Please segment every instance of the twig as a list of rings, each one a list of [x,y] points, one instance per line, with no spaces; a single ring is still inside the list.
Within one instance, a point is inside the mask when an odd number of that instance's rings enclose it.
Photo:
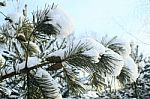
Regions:
[[[4,13],[0,11],[0,12],[3,16],[7,17]]]

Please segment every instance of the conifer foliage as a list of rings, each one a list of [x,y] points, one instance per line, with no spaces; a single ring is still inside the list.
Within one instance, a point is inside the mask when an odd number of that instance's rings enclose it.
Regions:
[[[14,12],[5,16],[6,23],[1,27],[0,32],[0,98],[14,98],[37,99],[62,99],[62,97],[66,97],[70,96],[81,97],[81,95],[90,90],[102,91],[107,85],[105,78],[113,77],[117,80],[120,79],[121,83],[127,82],[132,82],[136,80],[137,76],[137,69],[135,64],[133,60],[130,56],[130,48],[129,43],[118,40],[117,37],[111,38],[104,37],[100,42],[92,38],[72,39],[74,30],[72,19],[61,9],[57,5],[52,4],[51,6],[46,6],[43,11],[39,9],[33,12],[32,18],[28,17],[27,12],[27,4],[23,10],[23,13]],[[135,75],[131,75],[134,71],[131,69],[135,69]],[[85,72],[87,75],[80,74]],[[121,80],[124,79],[124,82]]]

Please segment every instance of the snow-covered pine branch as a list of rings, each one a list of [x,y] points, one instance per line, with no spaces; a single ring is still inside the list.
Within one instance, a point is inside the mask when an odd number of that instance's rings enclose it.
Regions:
[[[62,38],[67,37],[73,33],[74,32],[74,28],[73,19],[60,8],[54,5],[53,6],[51,9],[49,6],[47,8],[46,6],[44,10],[39,10],[33,14],[34,18],[34,20],[36,24],[34,24],[37,28],[38,26],[37,30],[38,32],[52,35],[57,36],[55,37]]]
[[[41,68],[39,68],[37,69],[35,74],[32,74],[34,79],[35,79],[35,82],[37,82],[39,86],[37,87],[40,87],[42,93],[44,98],[47,99],[51,98],[56,99],[62,99],[61,93],[60,92],[59,85],[51,76],[47,71]]]
[[[129,56],[125,58],[124,59],[125,65],[124,66],[128,69],[130,74],[131,82],[135,82],[139,75],[138,71],[138,67],[135,63],[133,59]]]
[[[13,67],[6,67],[2,69],[1,70],[0,79],[1,81],[7,78],[9,78],[22,73],[26,73],[26,71],[29,71],[37,68],[42,67],[46,65],[51,63],[55,63],[55,61],[49,61],[43,62],[41,63],[37,57],[29,57],[28,63],[26,64],[28,64],[28,68],[26,70],[25,65],[25,61],[21,63],[16,66],[16,70],[15,71]]]

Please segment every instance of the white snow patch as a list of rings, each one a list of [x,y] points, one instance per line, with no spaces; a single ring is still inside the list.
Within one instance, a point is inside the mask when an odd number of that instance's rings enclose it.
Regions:
[[[53,52],[48,55],[47,57],[56,56],[60,56],[62,60],[64,58],[64,54],[66,49],[60,49],[58,50]]]
[[[66,37],[70,35],[74,32],[74,26],[73,21],[71,17],[72,16],[70,16],[64,12],[61,8],[57,7],[53,9],[48,13],[48,17],[52,18],[52,22],[51,20],[49,23],[54,25],[60,32],[58,36],[58,37],[62,37],[60,38],[65,37]]]
[[[106,36],[104,37],[104,41],[105,43],[109,42],[111,43],[108,45],[108,46],[112,44],[119,44],[117,45],[123,48],[121,49],[125,50],[121,53],[119,54],[122,55],[124,57],[128,57],[131,53],[131,51],[130,42],[125,39],[121,37],[116,37],[114,40],[112,37]],[[113,40],[112,41],[112,39],[113,39]],[[111,41],[112,42],[110,42],[110,41]]]
[[[63,87],[55,81],[47,71],[41,68],[38,68],[36,74],[33,76],[39,77],[43,77],[43,75],[47,75],[46,76],[53,84],[53,86],[58,87]]]
[[[98,63],[100,58],[101,58],[101,54],[102,56],[105,52],[105,48],[102,44],[95,40],[96,39],[91,38],[87,37],[89,38],[84,38],[75,40],[73,43],[75,45],[77,45],[80,41],[81,45],[83,42],[83,44],[87,44],[87,48],[85,48],[86,50],[81,54],[86,55],[88,55],[86,56],[92,57],[94,63]]]
[[[98,96],[96,91],[88,91],[87,94],[84,94],[83,97],[86,97],[88,99],[94,98],[98,98],[100,96]]]
[[[105,53],[105,47],[99,42],[92,38],[83,38],[79,40],[82,41],[80,42],[88,45],[90,46],[88,47],[94,49],[98,51],[99,55],[101,55]]]
[[[3,57],[4,56],[11,58],[16,57],[16,54],[13,52],[8,51],[2,48],[0,49],[0,53]]]
[[[28,57],[28,59],[27,66],[30,67],[34,66],[40,63],[40,59],[36,57]],[[17,70],[20,70],[26,67],[25,66],[26,61],[25,61],[21,63],[16,66]]]
[[[11,66],[10,67],[6,67],[1,70],[1,74],[0,75],[2,76],[8,74],[12,73],[12,72],[19,72],[21,70],[25,68],[25,61],[17,65],[16,65],[16,70],[14,70],[14,68]],[[40,63],[40,59],[37,58],[37,57],[30,57],[28,58],[28,62],[27,65],[28,65],[28,67],[32,67]],[[16,71],[17,70],[17,71]]]
[[[145,64],[145,63],[146,62],[142,61],[138,63],[139,68],[142,68],[140,69],[144,68]]]
[[[11,95],[12,90],[11,89],[0,86],[0,91],[5,93],[5,95],[9,95],[7,96]]]
[[[93,49],[86,51],[81,54],[86,55],[88,55],[86,56],[92,57],[94,63],[98,63],[99,61],[100,56],[97,50]]]

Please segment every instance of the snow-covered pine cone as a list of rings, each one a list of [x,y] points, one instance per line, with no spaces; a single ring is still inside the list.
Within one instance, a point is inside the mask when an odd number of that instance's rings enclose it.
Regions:
[[[41,52],[40,48],[39,47],[36,43],[30,41],[29,44],[29,52],[31,55],[31,56],[36,54],[40,54]],[[27,47],[28,43],[28,42],[24,42],[24,43]]]

